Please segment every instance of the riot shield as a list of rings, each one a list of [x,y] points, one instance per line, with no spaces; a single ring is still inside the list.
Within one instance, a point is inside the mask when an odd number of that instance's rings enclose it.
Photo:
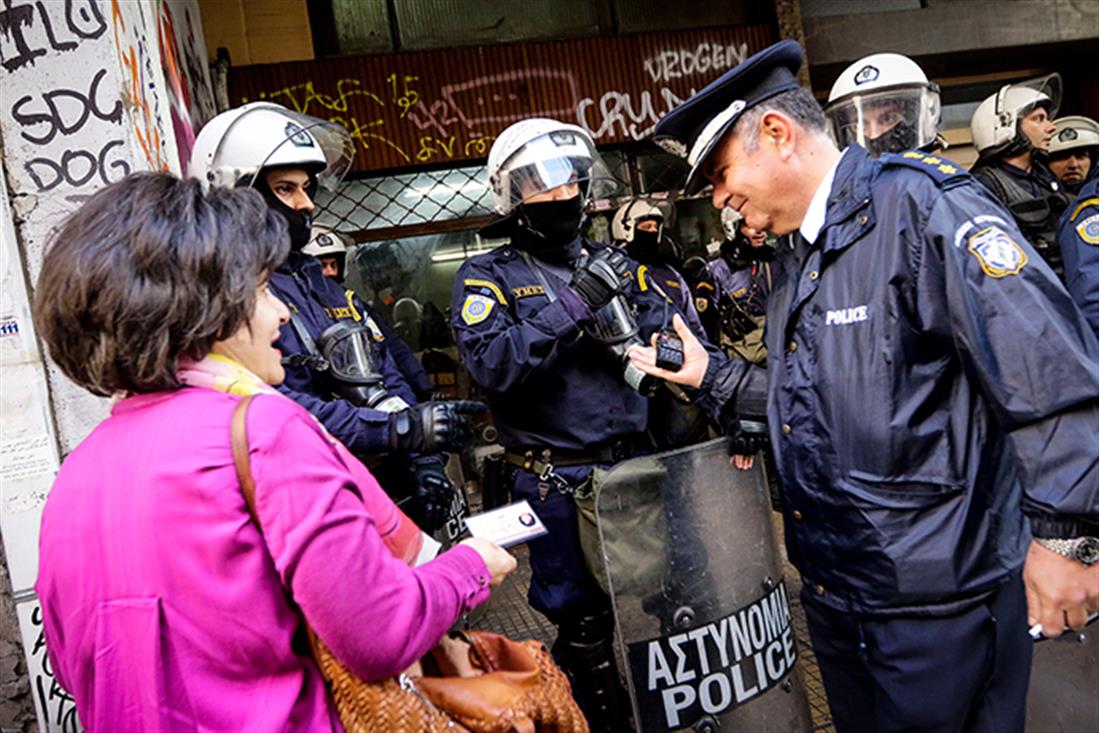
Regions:
[[[723,439],[700,445],[623,462],[600,476],[595,503],[605,568],[636,720],[640,732],[690,730],[810,731],[812,726],[791,623],[789,599],[772,528],[769,496],[759,460],[754,471],[739,471],[730,466]]]

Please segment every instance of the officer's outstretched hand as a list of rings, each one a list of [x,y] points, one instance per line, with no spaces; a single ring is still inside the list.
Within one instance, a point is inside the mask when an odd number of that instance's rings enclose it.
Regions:
[[[697,388],[701,384],[709,364],[709,355],[681,317],[677,313],[673,318],[673,327],[683,343],[684,355],[683,365],[679,371],[670,371],[656,367],[656,342],[659,334],[654,333],[652,337],[652,347],[632,346],[628,352],[629,358],[636,367],[645,373],[675,383]]]
[[[414,513],[419,521],[421,528],[429,532],[434,532],[441,528],[449,519],[455,490],[453,485],[447,476],[443,466],[437,458],[427,457],[414,460],[412,468],[417,484],[414,494]]]
[[[392,451],[410,453],[459,452],[467,443],[471,427],[469,416],[483,412],[486,408],[483,403],[475,401],[445,401],[420,403],[390,415],[390,447]]]
[[[627,256],[617,247],[608,247],[583,261],[573,274],[570,281],[570,287],[590,310],[594,311],[607,303],[625,287],[630,266]]]
[[[1088,566],[1050,551],[1031,540],[1024,568],[1029,625],[1041,624],[1043,635],[1051,638],[1060,636],[1066,627],[1078,630],[1083,628],[1089,614],[1099,612],[1099,564]]]

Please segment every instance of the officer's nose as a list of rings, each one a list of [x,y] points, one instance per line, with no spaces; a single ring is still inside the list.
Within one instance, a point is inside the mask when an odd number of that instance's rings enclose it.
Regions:
[[[312,212],[315,208],[315,204],[304,189],[298,189],[294,194],[293,198],[289,205],[296,211],[301,211]]]

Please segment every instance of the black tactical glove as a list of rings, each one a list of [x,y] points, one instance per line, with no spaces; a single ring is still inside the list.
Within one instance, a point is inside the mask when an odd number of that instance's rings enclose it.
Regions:
[[[486,409],[483,403],[475,401],[422,402],[406,409],[391,414],[389,420],[390,449],[395,452],[414,453],[460,452],[468,440],[471,426],[468,416],[481,413]]]
[[[732,419],[726,426],[726,432],[729,440],[728,449],[728,455],[734,455],[752,456],[758,453],[769,445],[767,425],[763,422],[739,419]]]
[[[626,255],[616,247],[608,247],[582,261],[571,277],[570,287],[591,310],[595,310],[603,306],[625,287],[630,264]]]
[[[449,520],[454,494],[454,487],[445,473],[443,465],[435,458],[424,458],[413,461],[412,470],[417,484],[413,498],[415,518],[422,529],[432,533],[441,528]]]

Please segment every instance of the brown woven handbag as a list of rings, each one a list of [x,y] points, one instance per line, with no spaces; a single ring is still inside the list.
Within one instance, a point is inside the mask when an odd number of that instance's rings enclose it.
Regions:
[[[404,674],[376,682],[366,682],[347,669],[320,640],[304,620],[316,662],[329,687],[343,727],[347,733],[403,732],[418,733],[454,732],[497,733],[588,733],[589,727],[573,698],[568,680],[554,662],[545,646],[534,640],[516,642],[496,633],[470,631],[459,635],[469,644],[469,663],[484,674],[470,677],[457,677],[454,664],[441,644],[423,660],[423,668],[436,670],[440,676],[411,677]],[[253,396],[243,397],[234,410],[231,429],[233,456],[238,477],[252,521],[263,532],[255,508],[255,484],[251,472],[246,428],[247,412]]]

